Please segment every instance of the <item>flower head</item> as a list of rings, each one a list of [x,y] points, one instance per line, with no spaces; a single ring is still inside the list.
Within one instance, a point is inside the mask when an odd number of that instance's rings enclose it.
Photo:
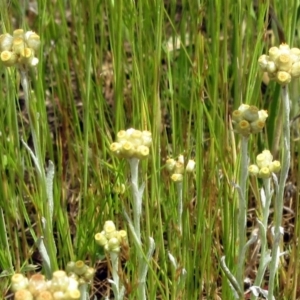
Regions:
[[[118,253],[120,250],[122,244],[127,238],[127,232],[124,230],[117,231],[114,222],[109,220],[105,222],[102,232],[98,233],[95,235],[95,239],[96,243],[103,247],[105,251],[110,252],[114,252]]]
[[[299,65],[300,57],[300,49],[296,48],[290,49],[289,45],[285,44],[282,44],[278,47],[271,47],[269,50],[269,55],[261,55],[258,60],[259,65],[262,70],[268,73],[271,80],[275,80],[281,85],[285,85],[289,83],[292,78],[300,77],[300,63]]]
[[[31,276],[29,280],[21,274],[14,274],[11,279],[12,285],[12,289],[15,293],[15,299],[20,300],[44,300],[67,299],[80,299],[79,282],[76,277],[69,275],[63,270],[59,270],[54,272],[51,280],[46,281],[44,276],[38,273]],[[90,281],[94,274],[93,269],[86,266],[81,260],[77,262],[72,264],[68,264],[68,272],[71,274],[76,268],[80,270],[83,280]],[[82,272],[83,268],[85,272]]]
[[[147,131],[141,131],[131,128],[126,130],[122,130],[117,133],[117,140],[110,145],[110,149],[117,157],[124,158],[134,158],[143,159],[149,157],[150,148],[152,140],[151,132]]]
[[[16,66],[24,68],[28,66],[31,67],[38,65],[38,59],[36,56],[40,46],[40,37],[35,33],[31,31],[24,32],[21,28],[14,31],[12,36],[7,33],[0,35],[0,57],[3,64],[8,67],[12,66]]]
[[[193,173],[195,169],[195,165],[196,165],[195,161],[191,159],[187,162],[185,167],[185,160],[183,155],[179,155],[177,159],[169,158],[166,161],[166,169],[172,174],[170,179],[174,182],[182,182],[184,173]]]
[[[265,125],[266,117],[267,119],[268,115],[267,111],[263,110],[258,110],[258,108],[254,106],[250,106],[245,104],[242,104],[238,109],[238,110],[233,111],[232,116],[232,121],[234,125],[236,132],[237,132],[243,136],[246,137],[253,133],[256,133],[261,132]]]
[[[249,174],[254,176],[258,176],[260,178],[270,178],[272,173],[276,173],[280,171],[281,165],[280,167],[280,162],[276,160],[273,161],[273,157],[270,151],[268,150],[264,150],[263,152],[256,156],[256,164],[250,165],[248,168]]]

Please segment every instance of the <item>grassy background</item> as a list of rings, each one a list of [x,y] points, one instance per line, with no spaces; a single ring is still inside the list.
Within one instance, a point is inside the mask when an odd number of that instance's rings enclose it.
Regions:
[[[228,299],[233,299],[229,286],[220,269],[219,258],[224,255],[231,270],[235,268],[237,217],[236,196],[232,183],[237,182],[239,166],[239,139],[231,130],[230,113],[243,102],[268,110],[269,114],[266,130],[260,135],[252,137],[249,150],[251,162],[263,148],[274,149],[276,156],[281,156],[275,141],[279,130],[280,110],[279,87],[272,82],[261,88],[262,74],[258,71],[257,58],[271,46],[280,43],[276,22],[266,18],[271,4],[285,34],[286,42],[299,47],[298,1],[278,0],[261,2],[228,0],[220,1],[171,0],[137,1],[120,0],[46,1],[1,1],[1,32],[11,32],[18,27],[38,32],[42,41],[39,66],[31,74],[32,95],[31,113],[37,117],[41,150],[47,167],[49,158],[55,163],[54,193],[55,211],[54,231],[57,248],[57,266],[62,269],[69,260],[82,259],[98,269],[93,291],[100,298],[106,291],[105,283],[106,271],[103,252],[94,244],[94,234],[100,231],[105,221],[111,218],[120,228],[127,228],[122,213],[123,206],[130,212],[131,200],[128,163],[112,157],[108,146],[114,139],[117,131],[131,127],[152,132],[153,142],[150,158],[141,165],[141,179],[146,182],[143,210],[142,232],[145,244],[149,235],[156,241],[156,249],[148,276],[148,299],[155,299]],[[9,278],[13,271],[23,272],[40,267],[41,262],[35,242],[41,236],[42,220],[46,207],[30,156],[19,141],[22,136],[31,146],[32,140],[17,71],[1,67],[0,96],[0,162],[1,166],[0,201],[0,288],[3,298],[9,287]],[[299,260],[297,238],[299,234],[298,217],[296,213],[286,224],[286,230],[292,230],[284,246],[289,252],[279,272],[277,290],[278,299],[297,299]],[[181,237],[176,227],[177,201],[176,189],[164,167],[167,156],[176,157],[182,153],[186,159],[195,158],[197,165],[195,176],[184,177],[184,194],[183,233]],[[260,182],[251,181],[249,192],[249,234],[255,226],[256,218],[260,214],[259,193]],[[292,163],[290,181],[297,186],[300,178],[297,155],[298,149],[296,126],[292,144]],[[125,264],[128,281],[128,297],[134,300],[136,262],[130,258]],[[299,84],[295,82],[290,85],[293,118],[298,114]],[[253,278],[256,266],[249,253],[247,265],[249,277]],[[298,193],[286,200],[293,211],[297,212]],[[185,268],[187,272],[185,285],[177,284],[181,268]],[[174,270],[168,258],[168,251],[177,259],[178,269]],[[115,188],[124,183],[127,189],[124,194],[116,193]],[[129,235],[130,257],[134,257],[133,243]]]

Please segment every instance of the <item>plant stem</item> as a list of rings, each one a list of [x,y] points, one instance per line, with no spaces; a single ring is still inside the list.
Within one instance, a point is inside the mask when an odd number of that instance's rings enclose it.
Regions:
[[[30,106],[29,85],[27,73],[27,70],[20,70],[21,84],[23,88],[26,107],[28,114],[30,127],[34,148],[32,152],[28,145],[24,142],[23,143],[29,152],[35,162],[35,166],[38,172],[38,178],[40,189],[39,191],[40,195],[40,199],[43,199],[42,218],[45,218],[45,222],[43,222],[43,231],[45,238],[44,240],[46,252],[42,255],[48,254],[49,258],[44,257],[44,261],[50,261],[50,269],[51,273],[57,269],[56,252],[56,248],[53,235],[52,224],[52,217],[51,212],[53,212],[53,207],[49,207],[49,200],[47,192],[47,180],[44,168],[44,160],[42,156],[38,126],[37,117],[37,113],[31,111]],[[53,275],[47,274],[48,279]]]
[[[118,289],[119,287],[119,283],[118,266],[118,254],[119,253],[111,252],[109,253],[112,266],[112,277],[117,287]],[[115,296],[117,298],[118,298],[116,294]]]
[[[139,159],[135,158],[130,158],[129,161],[131,173],[131,183],[133,198],[133,222],[136,236],[141,243],[140,223],[140,219],[142,207],[142,194],[144,194],[139,191],[138,182],[138,173]]]
[[[241,289],[241,287],[237,280],[230,271],[228,267],[226,265],[225,260],[225,256],[221,257],[220,264],[222,269],[226,275],[227,278],[231,284],[232,288],[232,289],[234,292],[234,298],[237,299],[238,299],[238,296],[241,300],[243,297],[243,292]]]
[[[88,284],[86,283],[84,283],[79,286],[80,296],[80,300],[87,300],[89,296],[88,295]]]
[[[263,180],[264,183],[264,187],[261,191],[262,213],[263,215],[261,224],[259,221],[260,228],[259,232],[261,244],[261,250],[259,266],[256,278],[254,284],[254,286],[261,286],[265,271],[267,267],[267,263],[269,260],[270,255],[268,250],[267,235],[268,224],[269,210],[273,193],[271,191],[271,178],[267,178]],[[252,300],[257,299],[257,297],[253,295],[251,298]]]
[[[239,184],[240,188],[239,199],[238,224],[238,231],[239,245],[237,277],[238,282],[240,287],[244,286],[243,285],[244,274],[245,254],[244,247],[246,243],[246,222],[247,214],[246,191],[246,184],[248,173],[248,156],[247,151],[249,138],[242,136],[241,142],[241,146],[240,179]]]
[[[118,300],[122,300],[124,297],[125,288],[124,287],[122,284],[120,286],[120,279],[118,273],[119,255],[120,254],[115,252],[111,252],[109,253],[112,269],[111,267],[112,276],[113,280],[109,280],[109,281],[112,285],[112,287],[114,295],[114,299]]]
[[[182,235],[182,214],[183,210],[182,195],[182,191],[183,185],[182,181],[176,183],[177,190],[178,204],[178,228],[181,235]]]
[[[144,190],[145,185],[143,183],[140,188],[138,185],[138,173],[139,159],[135,158],[129,159],[131,174],[131,182],[133,198],[133,221],[134,235],[136,236],[137,242],[139,245],[137,248],[137,258],[139,266],[138,269],[138,280],[137,295],[138,299],[145,300],[146,298],[146,277],[148,269],[148,264],[153,253],[155,247],[154,240],[150,237],[149,246],[149,250],[145,259],[142,247],[140,228],[140,219],[142,211],[142,198]]]
[[[278,267],[279,253],[279,247],[281,235],[281,231],[280,231],[282,219],[283,204],[284,198],[284,191],[286,182],[288,175],[290,164],[290,122],[289,118],[290,112],[290,105],[287,85],[282,87],[281,95],[282,93],[282,101],[283,123],[283,136],[282,134],[283,142],[282,159],[281,165],[282,169],[281,170],[279,185],[279,190],[276,195],[274,207],[275,214],[274,219],[274,241],[272,251],[272,258],[270,266],[270,273],[268,290],[269,292],[268,296],[268,300],[273,299],[274,287],[274,283],[276,272]]]

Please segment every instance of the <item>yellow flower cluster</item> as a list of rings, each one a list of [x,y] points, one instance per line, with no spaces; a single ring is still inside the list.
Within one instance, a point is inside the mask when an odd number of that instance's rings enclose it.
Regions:
[[[269,55],[261,55],[258,60],[258,62],[262,70],[268,72],[269,78],[277,82],[282,85],[286,85],[290,82],[292,78],[300,77],[300,48],[291,48],[286,44],[282,44],[278,47],[271,47],[269,50]]]
[[[251,106],[246,104],[242,104],[238,109],[238,110],[233,111],[232,116],[232,121],[234,125],[237,132],[243,136],[247,137],[252,133],[256,133],[260,132],[264,128],[266,119],[268,116],[267,111],[263,110],[258,110],[258,108],[254,106]]]
[[[88,283],[93,279],[95,273],[95,269],[85,264],[82,260],[79,260],[75,262],[72,261],[67,264],[66,270],[69,276],[76,279],[78,281],[79,285],[83,284]]]
[[[281,167],[280,162],[276,160],[273,161],[273,157],[269,150],[264,150],[261,154],[257,155],[256,161],[256,165],[254,164],[249,166],[248,169],[250,175],[257,176],[260,178],[270,178],[272,174],[272,173],[276,173],[280,171]]]
[[[20,66],[24,67],[29,66],[37,66],[39,59],[35,56],[40,46],[40,37],[35,33],[31,31],[24,32],[24,29],[18,29],[14,31],[12,36],[7,33],[0,35],[0,53],[1,60],[4,65],[8,67],[13,66]]]
[[[192,173],[194,171],[195,167],[195,161],[193,160],[189,160],[185,168],[184,167],[184,159],[183,155],[179,155],[177,161],[171,158],[167,159],[166,163],[166,167],[168,171],[172,173],[171,177],[172,181],[177,182],[182,182],[183,178],[184,171]]]
[[[78,288],[79,283],[76,279],[68,276],[65,271],[59,270],[54,272],[51,280],[46,281],[44,276],[41,274],[33,274],[29,280],[21,274],[17,273],[12,276],[11,283],[11,288],[14,293],[15,291],[14,298],[16,300],[75,300],[80,299],[80,292]]]
[[[127,235],[126,231],[124,230],[117,231],[115,225],[113,221],[106,221],[103,228],[103,231],[95,235],[95,240],[97,244],[104,247],[105,251],[110,252],[114,252],[118,253],[123,242],[126,241]]]
[[[119,131],[117,135],[117,141],[110,145],[110,150],[117,156],[121,158],[135,158],[142,159],[148,157],[149,153],[149,148],[152,143],[152,137],[151,132],[147,131],[141,131],[131,128],[131,129]]]

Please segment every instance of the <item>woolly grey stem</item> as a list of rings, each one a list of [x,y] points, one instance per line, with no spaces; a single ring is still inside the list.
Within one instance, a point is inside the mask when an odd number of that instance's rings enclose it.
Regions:
[[[43,211],[41,212],[45,218],[43,229],[45,238],[43,244],[48,256],[50,262],[45,262],[52,271],[57,270],[56,252],[56,248],[54,239],[53,235],[52,224],[53,202],[52,191],[49,199],[49,188],[53,187],[54,166],[51,171],[51,162],[50,167],[49,177],[47,179],[44,170],[44,157],[43,159],[40,145],[38,128],[36,118],[38,116],[31,112],[30,106],[29,87],[28,79],[26,70],[20,70],[21,84],[23,88],[25,100],[26,108],[28,113],[31,132],[34,148],[33,152],[28,145],[22,140],[23,145],[25,146],[32,158],[34,162],[38,175],[39,180],[40,188],[41,199],[44,199]]]
[[[33,142],[35,155],[37,158],[38,164],[39,166],[40,176],[43,177],[43,163],[41,159],[41,155],[40,151],[38,135],[36,131],[35,117],[32,113],[30,107],[29,86],[27,74],[27,70],[20,70],[20,79],[22,87],[23,87],[25,102],[26,109],[28,114],[31,133]]]
[[[138,186],[138,173],[139,159],[135,158],[130,158],[129,161],[131,172],[131,183],[133,198],[133,223],[135,231],[135,233],[139,240],[141,240],[140,225],[140,219],[142,208],[142,193],[140,193]]]
[[[237,280],[234,276],[230,271],[227,266],[225,262],[225,256],[222,256],[220,262],[221,267],[227,278],[231,284],[232,287],[235,292],[235,298],[238,299],[237,296],[241,299],[245,298],[244,297],[242,289]]]
[[[88,290],[88,284],[86,283],[84,283],[79,286],[80,296],[80,300],[87,300],[89,299]]]
[[[118,253],[112,252],[109,253],[112,267],[112,277],[118,289],[119,289],[119,283],[118,266]],[[116,299],[118,299],[118,297],[119,296],[115,295]]]
[[[137,257],[139,265],[138,273],[138,277],[139,283],[137,289],[137,293],[138,299],[142,300],[146,300],[146,274],[147,276],[149,262],[154,250],[155,246],[154,240],[150,237],[149,248],[148,252],[145,258],[141,245],[142,245],[141,238],[140,225],[140,221],[142,210],[142,198],[145,186],[143,183],[140,188],[138,185],[138,173],[139,159],[135,158],[131,158],[129,161],[131,173],[131,183],[133,198],[133,228],[132,223],[125,211],[129,225],[130,229],[133,231],[133,235],[137,243]]]
[[[146,297],[146,278],[149,266],[149,263],[153,254],[155,247],[155,243],[153,238],[149,237],[149,248],[146,256],[146,260],[144,257],[141,257],[141,259],[139,262],[139,272],[138,270],[139,277],[138,279],[139,281],[137,293],[138,299],[144,300],[148,299]]]
[[[261,248],[261,253],[258,271],[257,274],[254,284],[254,286],[260,286],[262,282],[266,268],[267,267],[266,262],[269,258],[270,255],[268,250],[267,235],[268,223],[269,211],[272,197],[271,186],[271,178],[267,178],[263,180],[264,184],[264,187],[261,191],[262,212],[263,214],[262,220],[259,227],[260,227],[259,234],[260,234]],[[256,295],[251,297],[252,300],[257,299]]]
[[[289,125],[290,123],[289,119],[290,113],[290,102],[288,93],[288,89],[287,85],[282,86],[281,94],[282,96],[283,132],[283,141],[281,159],[282,160],[281,167],[282,167],[280,177],[279,186],[279,190],[276,196],[274,206],[275,215],[274,218],[274,225],[275,229],[274,234],[274,239],[272,251],[272,258],[270,266],[270,272],[268,290],[268,300],[272,300],[274,291],[274,282],[277,269],[278,265],[279,247],[281,235],[280,229],[282,220],[283,205],[284,195],[284,190],[286,182],[288,175],[290,164],[290,129]]]
[[[111,262],[112,270],[112,276],[113,280],[109,280],[110,284],[111,283],[114,295],[114,299],[118,300],[122,300],[124,296],[124,288],[122,284],[120,284],[119,276],[118,273],[119,255],[120,254],[113,252],[111,252],[109,253]]]
[[[53,190],[53,182],[55,171],[54,165],[52,161],[50,159],[48,163],[49,164],[48,167],[46,175],[46,188],[47,196],[49,211],[51,226],[52,226],[53,213],[54,209]]]
[[[248,173],[248,157],[247,153],[248,143],[249,138],[242,136],[241,143],[241,151],[240,174],[240,179],[239,184],[240,188],[239,199],[238,224],[239,251],[238,256],[238,261],[237,278],[239,282],[239,286],[243,286],[244,275],[244,271],[245,257],[244,247],[246,243],[246,222],[247,212],[246,189],[246,184]]]
[[[182,190],[183,184],[182,182],[178,182],[176,183],[177,189],[178,205],[178,228],[181,235],[182,233],[182,214],[183,210],[182,195]]]
[[[50,258],[48,254],[48,252],[45,246],[44,242],[44,238],[43,236],[39,238],[38,238],[37,242],[37,246],[39,250],[39,252],[43,260],[43,264],[45,271],[47,279],[52,277],[51,266]]]

